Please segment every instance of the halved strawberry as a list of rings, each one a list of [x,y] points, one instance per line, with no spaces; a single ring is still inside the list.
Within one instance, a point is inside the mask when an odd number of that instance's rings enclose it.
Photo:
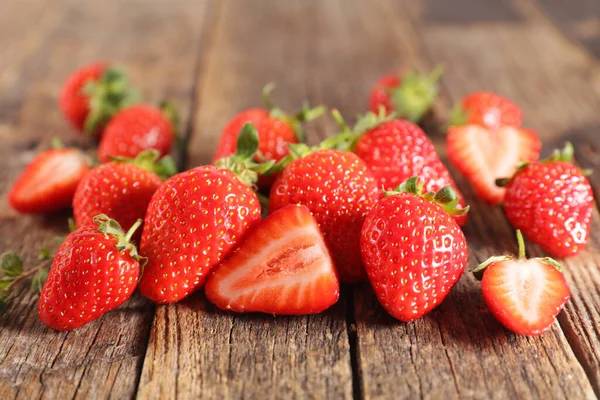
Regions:
[[[478,125],[466,125],[449,128],[447,139],[447,151],[449,160],[470,182],[478,196],[489,203],[498,204],[503,200],[505,189],[497,186],[495,180],[502,177],[514,175],[520,164],[537,161],[541,147],[541,141],[535,132],[529,129],[509,127],[502,127],[496,130],[489,130]]]
[[[317,223],[307,207],[299,205],[289,205],[273,213],[250,233],[247,238],[232,256],[217,268],[207,281],[205,289],[207,298],[219,308],[236,312],[261,312],[280,315],[298,315],[319,313],[336,303],[339,297],[339,282],[332,260]]]
[[[474,269],[474,273],[484,269],[482,281],[482,290],[484,299],[494,316],[506,327],[515,333],[531,336],[537,336],[548,330],[570,297],[570,291],[559,264],[550,258],[542,258],[526,259],[522,234],[517,230],[517,236],[519,243],[519,259],[508,256],[493,257]]]
[[[75,191],[80,180],[90,169],[85,156],[81,151],[73,148],[61,148],[45,151],[38,155],[26,168],[14,184],[9,193],[8,200],[12,208],[22,213],[47,213],[70,207]]]

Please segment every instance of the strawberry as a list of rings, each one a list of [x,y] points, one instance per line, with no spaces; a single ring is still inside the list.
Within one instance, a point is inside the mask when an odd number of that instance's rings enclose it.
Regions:
[[[336,303],[339,297],[339,283],[333,262],[326,246],[318,225],[308,208],[298,205],[288,205],[274,212],[252,231],[240,246],[208,279],[205,289],[207,298],[219,308],[236,312],[262,312],[277,315],[298,315],[320,313]]]
[[[427,77],[415,70],[402,70],[397,73],[386,74],[377,80],[370,94],[370,108],[372,112],[378,113],[382,107],[388,115],[393,112],[399,117],[407,119],[412,122],[416,123],[420,122],[429,111],[439,94],[439,86],[438,81],[443,71],[441,66],[437,66]]]
[[[371,284],[382,307],[393,317],[406,322],[420,318],[441,303],[461,276],[467,262],[467,247],[466,240],[460,228],[451,215],[467,213],[468,208],[457,208],[458,198],[451,186],[445,186],[436,193],[423,193],[423,184],[419,182],[417,177],[413,177],[380,200],[369,213],[362,228],[360,246],[363,260]]]
[[[101,132],[102,128],[110,119],[116,113],[123,108],[136,102],[138,98],[137,92],[131,88],[127,75],[120,69],[103,62],[97,62],[78,69],[71,74],[62,87],[59,101],[60,107],[66,119],[78,130],[97,135]]]
[[[483,297],[490,310],[500,323],[510,330],[518,334],[532,336],[540,335],[549,329],[570,297],[570,291],[559,264],[550,258],[542,258],[526,259],[522,233],[517,230],[517,236],[519,244],[519,259],[508,256],[492,257],[473,270],[477,275],[483,272],[482,285]]]
[[[148,105],[135,105],[126,108],[116,114],[106,126],[99,144],[98,153],[99,159],[103,162],[108,162],[111,156],[116,156],[134,158],[144,150],[153,149],[157,150],[162,157],[171,151],[172,142],[175,138],[177,115],[172,113],[174,109],[166,104],[164,110]]]
[[[150,201],[145,219],[140,251],[149,261],[140,282],[140,292],[156,303],[172,303],[180,300],[203,286],[206,278],[213,268],[223,262],[241,242],[247,232],[260,222],[261,208],[257,197],[250,187],[256,182],[258,173],[263,171],[263,167],[253,161],[258,145],[258,134],[251,124],[246,124],[239,135],[236,155],[218,160],[218,166],[201,166],[173,176],[160,186]]]
[[[478,125],[488,129],[495,130],[504,126],[508,126],[517,128],[521,126],[522,122],[522,112],[519,106],[511,101],[499,95],[492,92],[473,92],[463,98],[461,104],[455,107],[452,112],[450,126],[473,125]]]
[[[12,208],[22,213],[49,213],[70,207],[76,188],[81,179],[90,169],[85,155],[77,149],[71,148],[59,148],[45,151],[36,156],[19,177],[10,190],[8,197],[8,201]]]
[[[162,182],[161,177],[176,173],[173,160],[164,158],[156,164],[159,156],[157,150],[146,150],[133,160],[116,161],[98,166],[85,175],[77,187],[73,200],[73,214],[77,226],[91,225],[96,215],[104,214],[117,221],[126,231],[139,219],[143,219],[150,200]]]
[[[342,130],[340,137],[345,136],[349,137],[349,141],[346,145],[348,149],[353,151],[367,164],[376,180],[379,188],[386,190],[391,190],[412,176],[420,176],[426,184],[426,190],[434,192],[447,185],[452,185],[459,198],[459,204],[464,207],[464,200],[450,174],[439,158],[432,143],[422,129],[407,120],[401,120],[381,114],[367,113],[364,117],[360,117],[355,127],[351,129],[347,126],[338,112],[334,110],[334,116],[337,120]],[[456,215],[457,222],[462,226],[466,221],[466,215]]]
[[[557,151],[549,159],[524,166],[518,170],[512,179],[499,181],[500,184],[505,185],[506,193],[504,200],[504,209],[508,219],[514,227],[521,230],[530,240],[539,245],[548,253],[555,257],[564,257],[573,256],[586,247],[590,231],[592,210],[594,202],[592,188],[584,173],[571,163],[573,152],[572,144],[568,143],[561,152]]]
[[[354,154],[335,150],[316,150],[293,161],[286,166],[271,188],[268,208],[270,213],[290,204],[303,204],[313,213],[319,225],[336,264],[341,280],[345,282],[357,282],[366,278],[365,272],[360,259],[359,240],[361,226],[368,211],[378,198],[379,192],[376,182],[365,163]]]
[[[279,161],[288,154],[287,143],[297,143],[305,141],[304,132],[301,126],[303,122],[310,121],[317,118],[324,113],[325,109],[321,107],[310,109],[306,103],[302,110],[294,116],[287,115],[280,109],[274,106],[269,99],[269,94],[275,86],[267,85],[263,91],[264,102],[268,109],[254,108],[243,111],[232,118],[223,129],[217,149],[213,159],[213,163],[222,158],[230,156],[236,152],[236,141],[241,128],[247,123],[252,123],[258,132],[260,143],[256,159],[260,160],[261,156],[268,160]],[[268,189],[275,179],[276,175],[269,177],[260,177],[258,184],[261,189]]]
[[[487,202],[495,205],[501,203],[504,197],[505,190],[495,185],[495,179],[513,175],[522,162],[533,162],[538,159],[541,148],[541,141],[534,131],[522,128],[502,127],[496,130],[489,130],[477,125],[465,125],[458,127],[451,127],[448,132],[447,139],[447,151],[449,160],[467,179],[473,187],[477,195]]]
[[[136,224],[125,234],[117,223],[103,214],[95,218],[95,225],[86,225],[69,234],[58,250],[40,296],[38,311],[40,320],[48,327],[58,330],[71,330],[82,326],[98,318],[107,312],[116,308],[125,302],[134,292],[140,272],[140,262],[144,262],[138,255],[136,248],[129,241],[141,221]]]

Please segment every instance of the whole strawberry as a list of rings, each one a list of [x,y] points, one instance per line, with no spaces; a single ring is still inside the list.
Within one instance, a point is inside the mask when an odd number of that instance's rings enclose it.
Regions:
[[[98,149],[99,159],[103,162],[108,162],[111,156],[134,158],[144,150],[154,149],[162,156],[166,155],[171,151],[171,147],[176,135],[175,134],[177,115],[173,113],[173,107],[167,104],[163,110],[149,105],[135,105],[126,108],[116,114],[109,122],[104,130]]]
[[[377,186],[386,190],[391,190],[413,176],[420,176],[425,183],[425,190],[435,192],[447,185],[452,186],[458,196],[460,205],[464,207],[464,200],[449,172],[439,158],[432,143],[422,129],[407,120],[401,120],[388,116],[369,113],[359,119],[355,127],[351,130],[346,125],[337,110],[334,114],[343,131],[340,136],[348,135],[349,139],[348,148],[360,157],[368,166],[377,182]],[[457,222],[462,226],[466,221],[466,215],[456,215]]]
[[[270,213],[290,204],[303,204],[312,212],[320,227],[332,255],[342,281],[347,282],[357,282],[366,278],[364,268],[361,261],[359,248],[360,232],[365,216],[379,196],[379,189],[376,182],[365,163],[354,154],[335,150],[317,150],[293,161],[286,166],[271,188],[268,208]]]
[[[268,109],[254,108],[243,111],[232,118],[223,129],[217,149],[213,159],[213,163],[222,158],[235,154],[238,135],[242,127],[247,123],[252,123],[258,132],[260,144],[256,157],[257,162],[263,158],[267,160],[279,161],[289,154],[287,143],[303,143],[305,139],[302,123],[318,118],[325,111],[323,107],[318,107],[311,109],[305,104],[302,110],[294,116],[289,116],[270,102],[269,95],[274,86],[268,84],[263,91],[264,102]],[[261,177],[258,183],[259,187],[264,189],[269,188],[275,178],[275,174],[268,177]]]
[[[164,158],[158,162],[159,155],[156,150],[148,150],[141,153],[133,160],[116,161],[98,166],[85,175],[78,186],[73,199],[73,214],[77,226],[91,225],[96,215],[104,214],[115,220],[125,229],[129,229],[138,220],[144,218],[149,203],[154,193],[162,183],[161,177],[170,176],[176,172],[172,160]]]
[[[466,264],[468,251],[465,236],[451,215],[465,213],[469,210],[457,208],[457,198],[451,186],[446,186],[436,193],[423,193],[423,184],[418,182],[418,178],[414,177],[385,196],[371,209],[362,228],[360,246],[363,260],[368,276],[379,302],[386,311],[395,318],[406,322],[417,319],[428,313],[443,301],[462,274]]]
[[[519,244],[519,259],[508,256],[494,256],[472,270],[478,278],[482,273],[482,290],[484,299],[494,316],[507,328],[516,333],[531,336],[536,336],[540,335],[549,329],[570,297],[570,291],[562,272],[562,267],[557,262],[550,258],[542,258],[526,259],[523,238],[521,232],[517,229],[517,237]]]
[[[452,112],[450,126],[471,125],[478,125],[488,129],[494,130],[506,126],[519,128],[522,123],[522,112],[519,106],[511,101],[493,92],[473,92],[463,98],[461,104],[454,108]]]
[[[556,151],[553,156],[546,160],[526,165],[519,169],[509,181],[500,180],[500,184],[505,184],[506,192],[504,199],[504,208],[507,218],[516,229],[520,229],[530,240],[539,245],[548,253],[554,257],[566,257],[575,255],[586,247],[590,231],[591,217],[594,202],[592,189],[588,180],[582,171],[571,163],[574,150],[569,142],[562,151]]]
[[[420,73],[414,70],[401,70],[396,73],[387,74],[378,79],[373,88],[370,94],[370,108],[372,112],[377,113],[383,108],[387,114],[394,113],[399,117],[417,123],[428,113],[439,94],[439,88],[438,81],[442,73],[442,68],[439,66],[427,76]]]
[[[79,183],[90,169],[87,158],[80,150],[73,148],[55,148],[41,153],[34,158],[12,186],[8,195],[8,201],[12,208],[22,213],[49,213],[70,207],[74,194]]]
[[[38,311],[40,320],[48,327],[58,330],[71,330],[82,326],[98,318],[107,312],[116,308],[125,302],[135,290],[140,272],[140,258],[135,247],[129,241],[141,221],[124,234],[117,222],[103,215],[95,217],[95,224],[83,226],[68,235],[58,250],[40,296]]]
[[[178,301],[202,287],[211,269],[219,264],[237,247],[248,231],[260,222],[261,210],[258,198],[250,187],[255,182],[262,167],[252,161],[258,145],[258,134],[251,124],[246,124],[240,133],[236,155],[219,160],[219,166],[201,166],[173,176],[158,188],[151,200],[146,213],[140,251],[149,260],[139,285],[142,294],[157,303],[170,303]]]
[[[62,87],[59,101],[60,107],[65,117],[76,130],[90,134],[99,135],[102,129],[112,116],[122,109],[132,104],[138,100],[138,93],[130,85],[127,75],[120,69],[103,62],[97,62],[78,69],[71,74]]]

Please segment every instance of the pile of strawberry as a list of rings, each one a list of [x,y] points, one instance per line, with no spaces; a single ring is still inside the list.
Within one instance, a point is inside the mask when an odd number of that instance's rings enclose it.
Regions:
[[[45,282],[45,273],[36,273],[36,286],[42,286],[38,313],[43,324],[58,330],[76,329],[124,303],[135,290],[159,304],[176,302],[204,287],[207,299],[223,310],[288,315],[320,313],[339,299],[340,282],[355,283],[368,279],[382,307],[397,320],[410,321],[424,316],[443,301],[463,274],[468,258],[467,242],[460,227],[467,222],[468,206],[424,131],[416,124],[429,115],[437,97],[440,69],[427,76],[408,70],[382,77],[370,95],[371,110],[349,128],[337,110],[331,111],[341,130],[313,148],[304,143],[303,123],[322,116],[324,107],[304,108],[292,116],[266,102],[267,108],[249,109],[233,117],[224,128],[212,163],[177,173],[168,154],[176,138],[177,118],[173,106],[156,107],[142,103],[123,72],[110,64],[96,64],[76,71],[64,86],[60,99],[61,110],[72,125],[99,140],[96,164],[78,149],[60,148],[43,152],[29,165],[11,189],[8,199],[13,208],[23,213],[47,213],[72,206],[76,226],[58,248]],[[550,258],[525,259],[522,233],[554,257],[572,256],[585,248],[588,239],[593,201],[592,191],[584,173],[571,163],[573,152],[570,146],[539,162],[541,143],[536,133],[521,127],[521,111],[517,105],[493,93],[479,92],[468,95],[454,111],[446,139],[449,159],[468,180],[479,197],[492,204],[503,204],[508,219],[517,230],[520,257],[495,256],[472,270],[482,281],[483,297],[494,315],[508,328],[523,335],[538,335],[548,329],[571,295],[558,263]],[[12,252],[2,257],[0,294],[7,297],[10,287],[34,271],[23,272],[22,261]],[[261,221],[261,203],[270,215]]]

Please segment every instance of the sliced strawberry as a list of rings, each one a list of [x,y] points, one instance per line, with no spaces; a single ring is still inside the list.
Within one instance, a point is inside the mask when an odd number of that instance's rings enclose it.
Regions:
[[[23,213],[47,213],[70,207],[77,185],[83,176],[88,172],[89,168],[85,155],[81,151],[71,148],[60,148],[46,151],[38,155],[27,167],[10,190],[8,200],[11,206],[16,210]]]
[[[506,190],[495,185],[496,179],[514,175],[521,163],[538,161],[541,145],[541,141],[535,132],[527,129],[510,127],[503,127],[497,130],[489,130],[477,125],[466,125],[449,129],[447,139],[447,151],[449,160],[469,181],[474,188],[478,196],[489,203],[498,204],[502,202]]]
[[[538,335],[549,329],[557,315],[570,297],[570,291],[563,275],[555,266],[540,261],[544,259],[517,260],[507,260],[494,263],[486,269],[482,281],[482,289],[484,298],[488,306],[496,318],[506,327],[516,333],[526,335]]]
[[[289,205],[273,213],[251,232],[236,252],[209,277],[205,288],[207,298],[219,308],[236,312],[261,312],[280,315],[295,315],[319,313],[333,305],[339,299],[339,282],[333,263],[317,223],[306,206]]]

